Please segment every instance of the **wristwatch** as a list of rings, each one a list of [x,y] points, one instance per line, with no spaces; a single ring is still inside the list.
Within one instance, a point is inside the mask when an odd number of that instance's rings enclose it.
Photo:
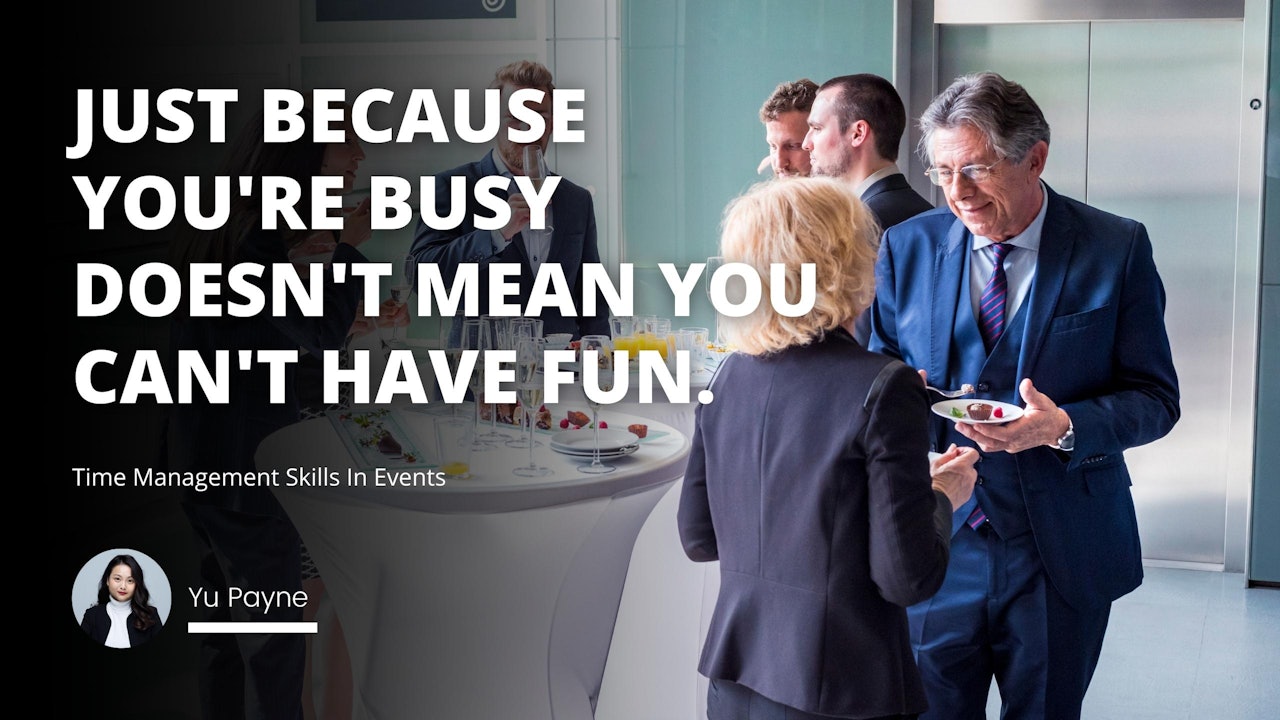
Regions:
[[[1073,423],[1068,416],[1069,426],[1065,433],[1056,441],[1053,447],[1066,452],[1070,452],[1074,450],[1075,442],[1075,436]]]

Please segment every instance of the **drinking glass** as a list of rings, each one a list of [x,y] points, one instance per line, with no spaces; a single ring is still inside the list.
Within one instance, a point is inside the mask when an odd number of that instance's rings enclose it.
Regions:
[[[480,317],[488,323],[490,342],[489,349],[498,350],[514,350],[512,339],[512,319],[508,318],[484,315]],[[506,441],[509,436],[497,430],[498,403],[494,403],[488,403],[490,407],[490,421],[489,430],[479,435],[480,440],[488,442]]]
[[[481,400],[484,387],[484,356],[493,346],[487,318],[465,318],[462,328],[461,337],[461,349],[479,351],[474,370],[469,379],[469,383],[473,396],[475,433],[473,435],[473,449],[478,450],[487,450],[490,446],[479,437],[481,416],[480,411]]]
[[[439,471],[451,479],[465,479],[471,477],[471,456],[475,449],[473,440],[474,428],[468,421],[457,418],[436,418],[435,425]]]
[[[573,337],[571,333],[552,333],[546,335],[545,338],[547,341],[547,349],[552,350],[563,350],[568,349]]]
[[[691,364],[692,372],[703,372],[706,368],[706,362],[709,356],[707,345],[709,341],[709,329],[702,327],[683,327],[678,330],[682,332],[687,331],[694,334],[694,344],[695,352],[691,357]]]
[[[525,146],[523,153],[523,174],[528,177],[536,189],[540,192],[549,173],[542,148],[536,145]],[[544,231],[549,232],[554,230],[551,220],[548,216]]]
[[[640,343],[637,333],[644,330],[643,321],[639,322],[634,318],[628,317],[610,316],[610,322],[613,350],[624,351],[628,354],[628,362],[633,364],[637,360]]]
[[[646,319],[645,334],[645,346],[641,349],[657,351],[666,361],[668,344],[667,337],[670,332],[671,324],[670,319],[651,316]]]
[[[683,351],[688,354],[690,366],[690,373],[696,372],[699,355],[696,342],[696,335],[693,331],[682,329],[667,335],[667,349],[666,362],[667,366],[673,373],[677,370],[678,360],[678,352]]]
[[[390,299],[397,308],[406,305],[413,291],[416,272],[416,258],[412,255],[408,255],[404,260],[401,279],[390,286]],[[407,347],[407,343],[400,339],[400,326],[392,325],[390,340],[387,344],[388,348],[401,349]]]
[[[542,477],[553,473],[552,469],[537,465],[534,460],[533,451],[536,444],[533,438],[534,425],[537,412],[537,408],[541,407],[544,395],[544,385],[540,377],[530,382],[517,383],[517,391],[524,410],[528,432],[529,465],[518,467],[513,470],[514,475],[525,477]]]
[[[447,363],[448,370],[451,377],[457,378],[460,371],[463,353],[463,348],[460,347],[456,348],[445,348],[444,352]],[[451,415],[454,419],[458,419],[458,404],[455,403],[451,405]]]
[[[598,352],[598,388],[606,392],[612,390],[614,385],[614,373],[611,338],[601,335],[587,335],[580,340],[584,367],[584,382],[586,376],[585,369],[587,358],[586,352],[594,350]],[[577,467],[580,472],[592,474],[601,474],[615,471],[615,467],[601,462],[599,443],[599,424],[598,413],[601,405],[587,394],[587,401],[592,410],[593,445],[592,464]]]
[[[543,384],[543,378],[538,374],[542,366],[543,355],[547,347],[546,338],[522,338],[516,344],[516,387],[523,405],[525,396],[522,387],[534,383]],[[523,432],[518,438],[507,440],[505,446],[517,448],[532,447],[538,444],[534,439],[533,428],[533,421],[541,407],[541,394],[538,395],[538,405],[532,408],[524,406],[524,415],[529,425],[527,437]]]

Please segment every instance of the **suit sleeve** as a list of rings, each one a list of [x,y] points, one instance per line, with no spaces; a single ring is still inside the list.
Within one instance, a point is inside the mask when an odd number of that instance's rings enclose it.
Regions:
[[[914,604],[933,595],[942,584],[949,558],[949,546],[951,505],[946,496],[933,490],[928,460],[929,440],[928,398],[916,372],[897,362],[896,368],[870,408],[866,432],[870,564],[872,578],[884,599],[902,606]]]
[[[299,346],[318,356],[325,350],[341,348],[351,329],[361,297],[362,284],[352,281],[349,274],[346,282],[336,282],[332,265],[325,264],[322,296],[324,309],[319,316],[306,316],[298,303],[291,300],[286,302],[284,315],[278,315],[269,307],[262,313],[274,328]],[[278,235],[273,232],[256,232],[247,237],[239,252],[239,258],[244,261],[263,264],[265,268],[263,276],[254,281],[268,297],[272,297],[272,287],[276,284],[273,278],[276,266],[286,266],[289,262],[286,250]],[[367,262],[366,258],[352,245],[339,243],[333,254],[333,264],[346,264]]]
[[[702,438],[700,416],[703,409],[700,405],[696,412],[698,419],[695,423],[691,449],[683,482],[677,516],[677,522],[683,548],[687,556],[696,562],[718,561],[718,547],[708,499],[705,450]]]
[[[1180,393],[1164,319],[1166,300],[1164,288],[1155,266],[1151,243],[1144,225],[1136,224],[1119,294],[1111,384],[1115,392],[1061,405],[1072,419],[1077,440],[1069,467],[1077,467],[1086,459],[1113,454],[1157,440],[1169,432],[1180,416]]]
[[[609,335],[611,331],[608,320],[609,311],[602,292],[596,290],[595,313],[591,315],[584,314],[579,320],[579,336],[595,334]],[[587,192],[587,227],[584,237],[584,245],[582,251],[582,265],[601,263],[598,246],[597,229],[593,200]],[[578,286],[574,297],[583,297],[584,272],[580,269],[578,276]]]
[[[471,200],[477,177],[465,171],[465,167],[460,169],[436,175],[434,204],[436,217],[449,217],[452,210],[452,192],[451,187],[455,177],[464,177],[466,205],[461,222],[455,229],[445,230],[431,228],[419,217],[410,253],[418,262],[435,263],[446,283],[451,283],[460,264],[482,262],[495,256],[492,231],[475,229],[474,216],[479,207],[473,206]]]
[[[900,359],[902,355],[898,345],[897,313],[895,287],[895,273],[890,242],[890,236],[887,231],[882,237],[875,269],[875,295],[871,306],[866,313],[869,317],[870,335],[866,343],[869,350]]]

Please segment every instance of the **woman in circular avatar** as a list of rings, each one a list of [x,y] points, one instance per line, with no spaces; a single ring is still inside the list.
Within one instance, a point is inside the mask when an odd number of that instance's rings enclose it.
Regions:
[[[157,608],[151,605],[142,569],[133,555],[121,554],[110,559],[99,584],[98,602],[86,610],[81,625],[82,629],[97,642],[113,648],[139,647],[161,631],[162,623]]]

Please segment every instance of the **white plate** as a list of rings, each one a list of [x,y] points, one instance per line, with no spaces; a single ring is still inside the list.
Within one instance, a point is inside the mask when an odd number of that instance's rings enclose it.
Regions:
[[[595,431],[589,428],[584,428],[577,430],[563,430],[552,435],[550,442],[552,448],[570,453],[576,453],[585,452],[589,454],[594,450]],[[636,445],[639,441],[638,435],[625,430],[611,428],[599,429],[599,447],[602,452],[620,450],[628,446]]]
[[[615,450],[601,451],[599,455],[600,459],[606,459],[622,457],[635,453],[638,449],[638,445],[632,445]],[[592,451],[581,452],[564,450],[553,446],[552,450],[574,460],[592,461],[593,455]]]
[[[1022,416],[1024,412],[1023,408],[1016,405],[988,399],[977,400],[971,399],[951,399],[935,403],[931,408],[935,414],[952,421],[973,424],[1002,424],[1016,419]],[[976,420],[969,417],[966,410],[967,406],[976,402],[980,402],[993,406],[993,416],[986,420]],[[998,418],[994,416],[994,411],[997,407],[1002,411],[1003,416]],[[958,409],[963,415],[958,417],[953,413],[953,409]]]

